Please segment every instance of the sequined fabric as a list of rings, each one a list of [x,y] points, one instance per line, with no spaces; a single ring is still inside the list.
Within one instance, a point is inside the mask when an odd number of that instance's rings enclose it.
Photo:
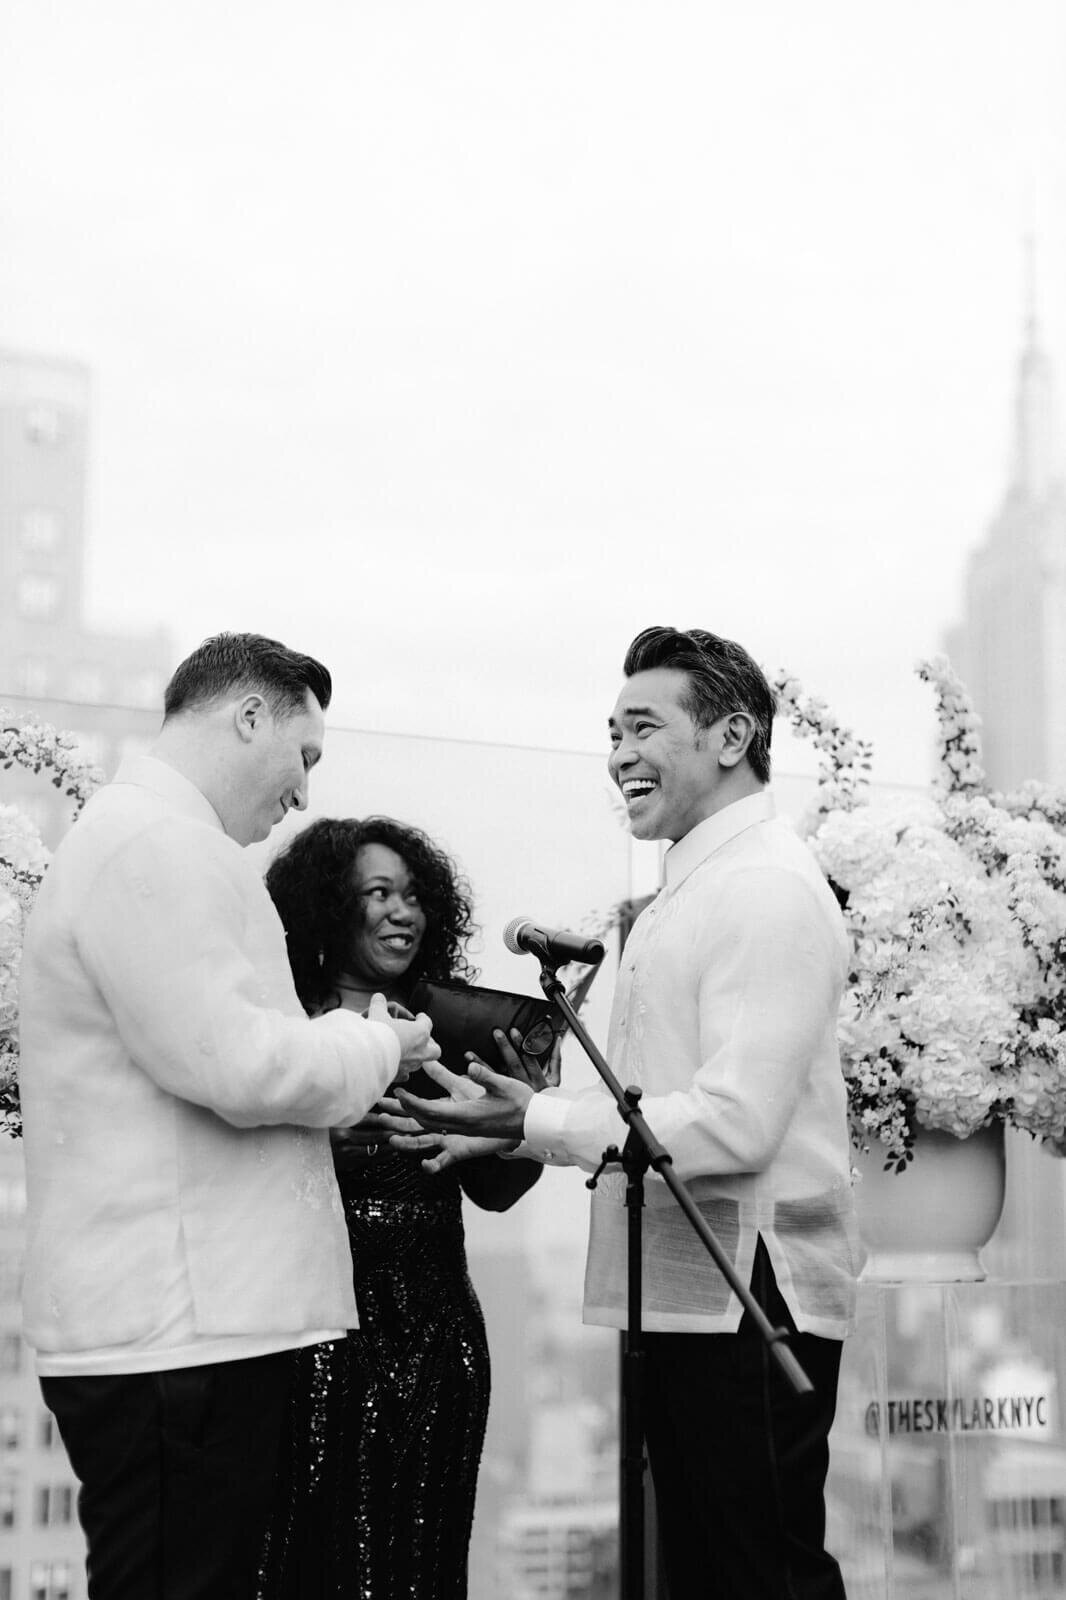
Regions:
[[[360,1328],[344,1342],[299,1353],[289,1418],[288,1448],[259,1584],[260,1599],[461,1600],[466,1594],[466,1564],[478,1469],[489,1400],[489,1361],[483,1321],[465,1263],[460,1188],[452,1173],[430,1178],[416,1160],[384,1148],[368,1159],[337,1152],[338,1178],[350,1236]]]

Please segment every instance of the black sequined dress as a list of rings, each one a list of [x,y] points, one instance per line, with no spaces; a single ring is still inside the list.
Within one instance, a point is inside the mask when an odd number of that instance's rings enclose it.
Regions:
[[[371,1155],[336,1150],[337,1173],[350,1236],[360,1328],[341,1343],[300,1352],[296,1364],[287,1457],[258,1587],[261,1600],[336,1600],[462,1600],[467,1591],[466,1567],[477,1475],[489,1404],[489,1358],[482,1315],[467,1271],[459,1183],[454,1173],[428,1176],[418,1160],[385,1147]]]

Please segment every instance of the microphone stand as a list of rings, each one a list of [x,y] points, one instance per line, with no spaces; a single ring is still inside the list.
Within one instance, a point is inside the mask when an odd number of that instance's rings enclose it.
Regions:
[[[644,1600],[644,1361],[642,1319],[642,1212],[644,1205],[644,1179],[649,1166],[661,1177],[732,1290],[752,1319],[797,1397],[813,1393],[813,1385],[788,1345],[789,1330],[772,1326],[700,1212],[684,1184],[673,1171],[671,1154],[652,1134],[640,1110],[641,1089],[634,1087],[622,1088],[579,1017],[551,963],[541,956],[540,983],[544,993],[560,1012],[609,1091],[628,1130],[623,1146],[609,1145],[586,1187],[593,1190],[606,1166],[620,1165],[627,1176],[627,1329],[624,1337],[620,1426],[621,1466],[621,1515],[620,1530],[621,1600]]]

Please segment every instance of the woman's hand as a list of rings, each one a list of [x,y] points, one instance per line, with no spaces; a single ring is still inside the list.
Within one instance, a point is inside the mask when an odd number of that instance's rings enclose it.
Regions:
[[[391,1130],[386,1117],[391,1107],[397,1113],[402,1110],[395,1100],[383,1099],[358,1123],[351,1126],[330,1128],[330,1143],[339,1150],[371,1157],[387,1144]]]
[[[468,1162],[479,1157],[504,1155],[513,1151],[517,1144],[516,1140],[469,1135],[424,1133],[426,1132],[393,1133],[388,1141],[394,1149],[423,1155],[421,1166],[427,1173],[438,1174],[453,1166]],[[398,1119],[414,1130],[420,1126],[412,1119]]]
[[[536,1092],[548,1087],[558,1086],[560,1079],[561,1055],[561,1036],[555,1033],[551,1049],[546,1059],[521,1051],[522,1035],[518,1029],[511,1029],[509,1040],[502,1030],[496,1029],[493,1034],[501,1061],[507,1073],[518,1081],[526,1084]],[[467,1060],[486,1066],[473,1052],[467,1052]]]

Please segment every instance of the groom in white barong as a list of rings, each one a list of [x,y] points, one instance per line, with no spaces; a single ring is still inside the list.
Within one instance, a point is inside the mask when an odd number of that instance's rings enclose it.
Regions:
[[[838,1564],[825,1549],[824,1487],[842,1341],[854,1312],[855,1243],[845,1096],[836,1040],[836,1018],[846,972],[847,945],[839,907],[808,849],[776,814],[768,789],[774,696],[759,667],[740,646],[704,631],[654,627],[635,638],[624,662],[625,682],[610,720],[610,774],[621,791],[635,837],[670,840],[663,890],[637,920],[624,950],[609,1033],[608,1060],[622,1083],[641,1086],[644,1116],[772,1323],[792,1329],[791,1346],[816,1387],[814,1400],[798,1401],[660,1179],[649,1174],[643,1264],[648,1448],[671,1600],[843,1600]],[[485,1137],[506,1141],[495,1148],[592,1171],[625,1132],[606,1090],[531,1089],[516,1059],[514,1079],[472,1064],[480,1097],[437,1065],[429,1069],[453,1098],[426,1102],[399,1090],[399,1100],[429,1133],[394,1135],[405,1148],[443,1146],[426,1161],[434,1169],[485,1149]],[[593,1194],[584,1320],[624,1328],[626,1273],[625,1178],[615,1169]]]
[[[79,1513],[87,1538],[89,1600],[252,1600],[295,1348],[343,1337],[357,1323],[348,1237],[331,1161],[328,1128],[359,1122],[391,1082],[438,1055],[426,1020],[395,1021],[377,995],[366,1018],[344,1010],[309,1020],[295,993],[281,923],[245,845],[265,839],[289,809],[303,810],[322,745],[332,682],[321,663],[256,634],[227,634],[208,640],[178,667],[166,691],[164,726],[150,754],[125,759],[113,781],[90,800],[50,865],[28,925],[21,975],[21,1081],[28,1197],[24,1314],[44,1393],[80,1482]]]

